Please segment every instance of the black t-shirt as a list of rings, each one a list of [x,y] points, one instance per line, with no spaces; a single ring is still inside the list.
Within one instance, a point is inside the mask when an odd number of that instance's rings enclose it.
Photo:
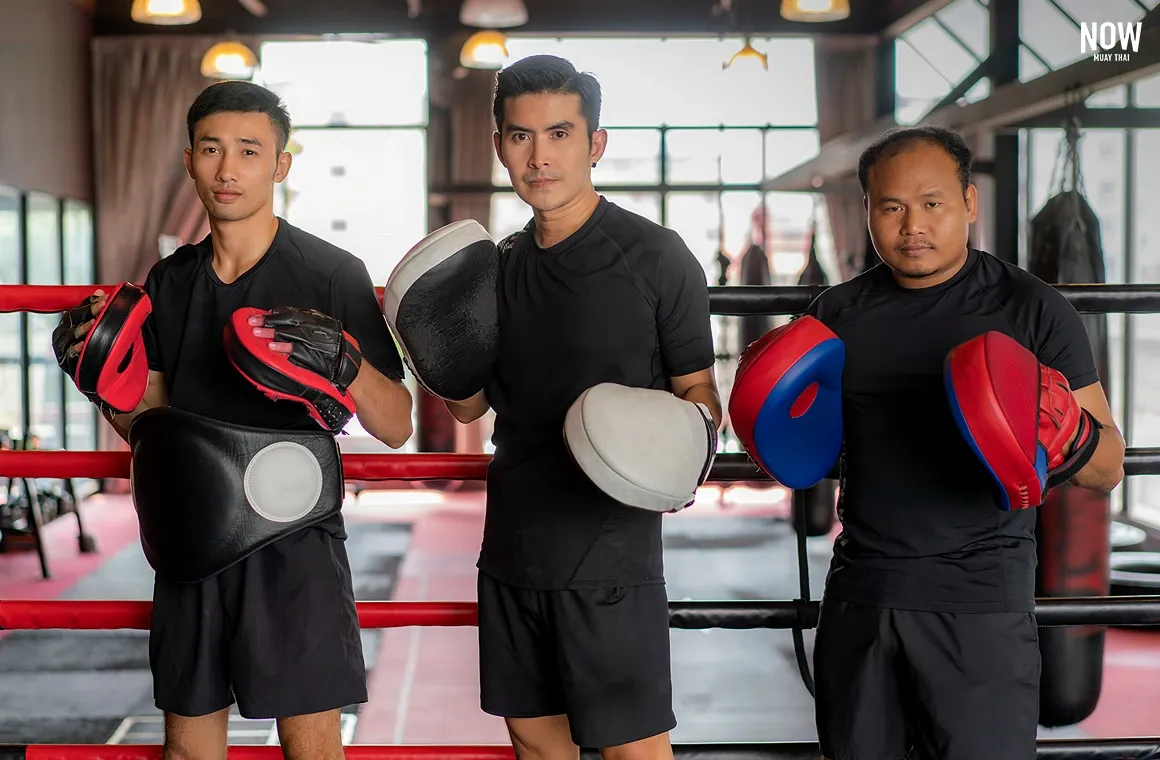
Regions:
[[[707,369],[715,363],[705,271],[676,233],[601,199],[591,218],[569,238],[545,250],[536,246],[533,223],[502,243],[499,285],[500,348],[496,370],[485,391],[495,414],[493,440],[496,450],[487,478],[487,512],[479,568],[501,581],[526,588],[552,589],[663,583],[661,515],[621,505],[595,488],[572,460],[562,436],[566,410],[584,390],[602,382],[670,391],[669,378]]]
[[[277,234],[264,257],[232,283],[223,283],[212,268],[212,238],[182,247],[153,266],[143,287],[152,301],[152,311],[143,329],[150,370],[163,372],[170,406],[220,421],[272,430],[320,430],[301,404],[290,401],[272,401],[255,388],[231,365],[222,345],[223,330],[232,313],[243,306],[267,309],[287,306],[313,308],[338,319],[359,344],[364,359],[388,378],[402,379],[402,361],[378,303],[368,271],[360,259],[279,219]],[[322,524],[337,535],[343,535],[340,514]]]
[[[845,343],[846,357],[843,378],[844,443],[838,511],[843,530],[835,543],[826,594],[849,601],[914,610],[971,612],[1032,611],[1034,602],[1036,509],[1001,511],[988,473],[965,442],[951,416],[942,374],[945,357],[952,348],[988,330],[1010,335],[1066,377],[1073,390],[1099,381],[1086,330],[1076,310],[1053,288],[1027,272],[984,252],[970,250],[965,266],[948,283],[925,289],[904,289],[896,284],[885,264],[823,292],[806,311],[830,327]]]

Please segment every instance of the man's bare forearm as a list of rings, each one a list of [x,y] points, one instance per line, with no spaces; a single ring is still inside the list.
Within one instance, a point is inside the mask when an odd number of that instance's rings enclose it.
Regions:
[[[413,433],[412,410],[412,398],[410,392],[402,382],[385,377],[367,362],[363,362],[357,377],[350,387],[350,392],[356,403],[358,420],[365,430],[388,446],[396,449],[405,445]]]
[[[723,412],[719,394],[715,386],[707,383],[699,383],[689,387],[681,398],[687,402],[705,404],[709,410],[719,431],[722,424]]]
[[[1117,427],[1105,425],[1100,432],[1100,439],[1095,451],[1085,466],[1069,481],[1077,486],[1107,493],[1113,490],[1123,480],[1124,472],[1125,442]]]

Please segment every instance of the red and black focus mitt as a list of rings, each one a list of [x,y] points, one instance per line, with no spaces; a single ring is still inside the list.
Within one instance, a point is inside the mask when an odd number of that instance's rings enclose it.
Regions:
[[[951,351],[944,365],[944,379],[952,413],[964,438],[999,486],[1001,508],[1014,509],[1041,506],[1049,489],[1070,479],[1089,461],[1098,444],[1101,424],[1077,402],[1064,375],[1040,363],[1034,354],[1008,335],[991,331],[967,341]]]
[[[150,299],[141,288],[127,282],[118,286],[108,297],[99,313],[94,314],[94,307],[99,299],[95,294],[74,308],[64,312],[52,334],[52,344],[59,366],[74,383],[80,392],[104,413],[129,413],[136,409],[144,396],[148,383],[148,364],[142,332],[143,323],[151,311]]]
[[[235,368],[270,399],[277,400],[292,400],[303,404],[312,418],[331,434],[340,433],[356,411],[356,404],[348,389],[361,368],[362,357],[356,340],[344,331],[339,321],[316,310],[285,308],[268,310],[246,307],[234,312],[224,331],[223,339],[226,352]],[[269,348],[271,343],[290,344],[289,354]],[[258,316],[262,324],[254,325],[249,321]]]

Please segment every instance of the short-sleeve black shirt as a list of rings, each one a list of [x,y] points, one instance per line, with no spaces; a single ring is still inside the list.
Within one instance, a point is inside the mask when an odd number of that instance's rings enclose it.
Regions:
[[[905,609],[960,612],[1031,611],[1034,603],[1036,509],[1003,511],[997,505],[989,475],[963,439],[951,416],[942,374],[945,357],[952,348],[986,331],[1004,332],[1035,353],[1040,362],[1061,372],[1074,390],[1099,381],[1087,333],[1076,310],[1054,289],[1029,273],[973,248],[962,270],[942,286],[908,290],[897,285],[885,264],[823,292],[807,310],[841,337],[847,349],[843,383],[844,445],[838,510],[843,529],[835,544],[826,594],[843,600]]]
[[[487,513],[479,568],[501,581],[526,588],[551,589],[663,583],[661,515],[621,505],[595,488],[572,461],[563,438],[563,422],[569,406],[584,390],[602,382],[669,391],[669,379],[711,367],[715,363],[705,271],[677,234],[602,199],[591,218],[569,238],[545,250],[535,245],[534,222],[501,244],[499,291],[500,346],[497,368],[485,391],[496,417],[492,439],[496,450],[487,478]]]
[[[272,430],[319,430],[301,403],[270,400],[239,374],[227,358],[222,343],[223,330],[232,313],[243,306],[267,309],[288,306],[317,309],[338,319],[359,344],[364,359],[386,376],[399,380],[404,375],[401,357],[387,326],[365,265],[359,258],[281,220],[271,246],[262,259],[232,283],[223,283],[212,267],[212,238],[182,247],[153,266],[144,285],[153,307],[143,329],[150,370],[163,372],[170,406],[220,421]],[[342,526],[338,515],[327,524]]]

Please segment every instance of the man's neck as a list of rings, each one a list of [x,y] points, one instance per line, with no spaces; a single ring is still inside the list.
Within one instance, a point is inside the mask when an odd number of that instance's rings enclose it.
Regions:
[[[599,204],[600,196],[595,190],[590,188],[563,206],[548,212],[538,212],[534,213],[536,243],[541,248],[549,248],[563,241],[580,229],[590,218]]]
[[[279,220],[272,214],[260,212],[246,219],[235,221],[210,220],[211,236],[213,247],[213,267],[219,279],[226,283],[232,283],[257,263],[269,249],[278,230]]]

